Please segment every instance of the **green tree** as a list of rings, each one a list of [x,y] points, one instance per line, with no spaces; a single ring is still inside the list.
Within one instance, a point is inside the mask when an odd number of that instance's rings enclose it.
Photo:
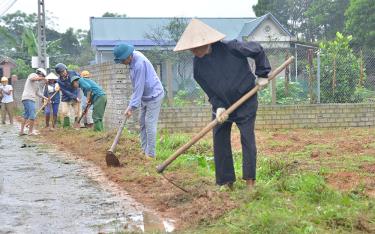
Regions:
[[[26,79],[28,75],[34,71],[31,67],[31,65],[26,63],[25,60],[21,59],[17,59],[15,60],[16,64],[16,69],[15,67],[12,71],[12,74],[16,74],[17,75],[19,79]]]
[[[252,7],[257,17],[261,16],[269,12],[270,12],[278,19],[280,23],[290,29],[288,23],[289,16],[288,15],[288,6],[286,6],[287,2],[286,0],[279,0],[281,1],[273,0],[258,0],[257,4],[256,4]]]
[[[315,35],[317,39],[331,40],[336,37],[336,32],[344,31],[345,17],[344,15],[347,8],[350,0],[329,0],[331,1],[323,0],[314,0],[305,13],[305,15],[308,19],[309,24],[311,27],[311,32]]]
[[[25,59],[29,59],[29,52],[32,52],[35,48],[35,43],[33,43],[33,32],[36,28],[37,23],[35,14],[27,14],[18,10],[17,12],[6,15],[0,18],[0,22],[2,25],[0,29],[0,37],[1,41],[0,48],[4,54],[15,59],[20,58]]]
[[[37,16],[35,13],[31,14],[27,14],[23,12],[19,11],[16,11],[16,12],[8,14],[0,18],[1,22],[4,26],[14,37],[21,37],[24,31],[24,28],[29,28],[33,30],[37,29],[36,28],[37,22]]]
[[[38,47],[36,32],[37,19],[35,14],[28,14],[18,11],[14,13],[6,15],[0,19],[0,53],[10,57],[16,60],[19,58],[25,60],[25,64],[29,64],[32,56],[37,55]],[[50,58],[50,64],[53,65],[58,62],[64,62],[68,64],[87,65],[88,61],[92,60],[94,56],[91,47],[90,33],[84,30],[77,30],[75,31],[71,28],[62,33],[60,33],[53,29],[57,25],[54,21],[55,18],[47,17],[46,27],[47,53]]]
[[[311,33],[311,27],[309,24],[308,19],[305,15],[305,13],[313,1],[314,0],[258,0],[257,4],[253,6],[253,10],[258,17],[267,13],[270,12],[278,19],[280,23],[284,26],[294,35],[298,38],[307,40],[308,41],[314,41],[315,37],[313,33]]]
[[[320,43],[321,55],[321,102],[326,103],[345,103],[354,101],[353,95],[355,94],[356,88],[359,83],[360,79],[366,79],[364,78],[360,78],[361,74],[360,67],[361,59],[356,57],[349,44],[352,39],[352,36],[344,36],[338,32],[334,41],[325,42]]]
[[[31,56],[37,55],[38,47],[36,36],[36,30],[37,20],[35,14],[27,14],[23,12],[18,11],[12,14],[8,14],[1,19],[2,26],[0,26],[0,39],[2,43],[0,45],[1,53],[6,55],[15,59],[20,58],[30,62]],[[55,53],[60,46],[56,46],[56,42],[62,35],[56,31],[47,28],[46,31],[47,43],[53,45],[55,49],[54,51]],[[49,20],[50,24],[54,25],[53,21]],[[51,50],[47,45],[47,52]]]
[[[80,43],[80,55],[77,61],[77,64],[82,65],[88,65],[90,61],[94,59],[95,55],[93,50],[91,46],[91,35],[90,31],[82,30],[77,30],[77,37]]]
[[[356,47],[375,48],[375,4],[374,0],[350,0],[349,6],[345,13],[346,18],[345,27],[347,33],[353,35],[353,45]]]
[[[71,56],[75,56],[79,54],[79,47],[80,45],[78,40],[74,32],[73,28],[70,28],[66,30],[66,32],[61,35],[61,47],[64,53],[70,54]]]
[[[37,40],[32,30],[28,28],[25,28],[24,32],[22,35],[22,46],[25,52],[26,50],[29,57],[34,56],[36,56],[38,53],[38,45]]]

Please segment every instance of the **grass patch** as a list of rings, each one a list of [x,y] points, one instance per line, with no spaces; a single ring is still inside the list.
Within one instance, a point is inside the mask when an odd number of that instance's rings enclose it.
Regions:
[[[271,161],[267,159],[259,160],[257,187],[254,191],[246,195],[240,190],[233,193],[233,197],[243,205],[232,211],[216,222],[200,229],[195,232],[220,233],[351,233],[355,232],[360,233],[364,229],[375,230],[375,218],[374,201],[369,199],[361,194],[339,192],[329,188],[326,184],[324,178],[320,175],[315,173],[299,171],[295,165],[286,163],[282,161]],[[367,220],[364,228],[360,223]]]

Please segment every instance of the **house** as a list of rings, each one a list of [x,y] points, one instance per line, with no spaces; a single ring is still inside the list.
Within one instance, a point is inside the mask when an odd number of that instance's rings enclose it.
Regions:
[[[128,17],[124,18],[112,17],[90,17],[91,44],[95,51],[95,63],[100,63],[113,60],[113,56],[112,52],[115,45],[122,43],[133,44],[137,50],[143,51],[147,51],[157,47],[167,50],[172,50],[176,43],[172,41],[164,41],[161,46],[159,41],[152,40],[147,35],[160,29],[168,25],[174,18],[140,18]],[[294,39],[290,32],[280,24],[278,20],[270,13],[257,18],[246,17],[242,18],[197,18],[205,23],[226,35],[225,40],[236,39],[242,41],[248,41],[250,40],[260,42],[264,48],[290,48],[291,44]],[[184,75],[181,75],[176,64],[172,64],[168,61],[165,61],[154,65],[169,93],[175,92],[179,89],[176,84],[176,80],[181,76],[188,74],[188,79],[192,78],[192,64],[188,65],[184,70]],[[192,18],[180,18],[188,21]]]
[[[0,55],[0,77],[5,76],[9,78],[11,78],[11,70],[16,67],[16,62],[12,59],[6,56]],[[13,80],[10,80],[10,84],[12,81]]]

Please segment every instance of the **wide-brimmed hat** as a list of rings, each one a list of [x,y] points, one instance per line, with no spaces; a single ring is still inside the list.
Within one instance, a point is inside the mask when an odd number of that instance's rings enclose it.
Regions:
[[[122,63],[122,61],[127,59],[133,52],[134,50],[134,46],[125,44],[118,44],[114,49],[113,53],[115,58],[114,59],[115,63]]]
[[[46,76],[47,81],[48,80],[56,80],[59,78],[52,72],[50,73]]]
[[[181,51],[190,49],[213,43],[222,40],[226,35],[216,30],[204,23],[197,19],[192,19],[181,36],[174,49],[174,51]]]

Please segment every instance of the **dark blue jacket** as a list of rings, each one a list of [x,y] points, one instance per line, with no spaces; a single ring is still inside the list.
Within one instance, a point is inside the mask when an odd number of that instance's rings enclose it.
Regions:
[[[260,44],[253,42],[240,42],[236,40],[225,42],[216,42],[211,45],[211,53],[201,58],[194,57],[194,78],[208,96],[209,100],[213,107],[213,111],[220,107],[228,108],[230,106],[255,86],[255,77],[250,68],[247,58],[251,58],[255,60],[255,73],[257,76],[267,78],[271,68],[270,64]],[[230,120],[251,116],[255,114],[257,107],[257,96],[255,95],[246,102],[229,116]]]
[[[70,79],[71,77],[75,76],[79,76],[79,74],[77,72],[73,71],[68,71],[68,75],[65,79],[60,76],[58,80],[58,84],[60,85],[61,93],[62,91],[62,96],[61,101],[64,102],[69,102],[73,100],[76,100],[78,96],[78,93],[79,89],[74,89],[71,84]]]

